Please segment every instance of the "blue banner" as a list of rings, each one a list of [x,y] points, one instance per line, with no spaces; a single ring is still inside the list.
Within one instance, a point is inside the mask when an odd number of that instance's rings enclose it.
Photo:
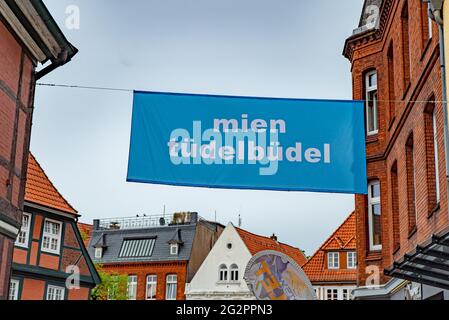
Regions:
[[[341,101],[242,97],[147,92],[135,92],[134,97],[130,148],[127,181],[134,182],[203,187],[249,189],[326,192],[360,194],[367,194],[364,116],[364,104],[360,101]]]

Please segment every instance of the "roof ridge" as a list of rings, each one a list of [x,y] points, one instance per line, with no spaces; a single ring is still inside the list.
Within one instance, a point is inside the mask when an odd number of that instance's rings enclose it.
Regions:
[[[65,198],[59,191],[57,187],[54,185],[52,181],[48,176],[45,171],[32,153],[30,150],[29,155],[33,160],[41,171],[46,179],[50,184],[51,186],[61,198],[61,199],[67,206],[73,210],[73,212],[69,212],[67,213],[78,214],[78,212]],[[56,209],[65,212],[67,212],[65,210],[61,209]]]
[[[304,265],[303,267],[306,267],[316,254],[317,255],[320,251],[324,250],[324,248],[331,240],[335,238],[336,233],[355,215],[355,209],[335,230],[326,240],[315,252],[308,260]],[[355,236],[351,237],[354,238],[354,237]]]

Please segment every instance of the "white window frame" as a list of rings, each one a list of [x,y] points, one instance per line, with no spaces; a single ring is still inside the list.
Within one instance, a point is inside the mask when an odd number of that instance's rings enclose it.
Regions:
[[[342,291],[342,300],[351,300],[351,290],[347,288],[343,288]],[[346,293],[346,298],[345,296]]]
[[[156,300],[157,298],[157,275],[153,275],[147,275],[146,284],[146,300]],[[154,297],[149,297],[149,293],[150,289],[152,292],[154,289]]]
[[[177,275],[175,274],[168,274],[166,277],[166,294],[165,296],[166,300],[177,300]],[[170,297],[169,294],[173,291],[174,295],[174,297]],[[175,288],[173,289],[175,290],[171,290],[172,286]]]
[[[434,151],[435,172],[436,202],[439,203],[440,201],[440,187],[439,174],[439,170],[438,163],[439,165],[438,156],[438,146],[437,133],[437,129],[436,106],[435,106],[432,114],[433,128]]]
[[[16,246],[24,248],[28,248],[29,244],[29,242],[31,223],[32,215],[24,212],[22,218],[22,225],[18,235],[17,236],[16,240],[15,245]],[[25,218],[29,219],[28,220],[26,224],[25,223]],[[23,242],[19,241],[23,236]]]
[[[237,264],[233,264],[230,266],[229,273],[229,280],[232,282],[238,282],[239,280],[239,268]]]
[[[44,221],[43,231],[42,238],[41,251],[45,252],[59,255],[60,253],[62,234],[62,229],[63,225],[62,222],[55,220],[46,218]],[[55,235],[51,233],[45,232],[46,222],[54,223],[59,225],[59,231],[58,235]],[[44,241],[45,237],[49,237],[50,241],[49,243],[50,247],[46,248],[44,245]],[[56,240],[57,242],[57,247],[56,249],[52,249],[51,247],[51,240]]]
[[[137,275],[129,275],[128,277],[127,290],[128,300],[136,300],[137,298],[137,293],[138,279]]]
[[[178,255],[179,249],[179,245],[177,244],[170,244],[170,255]]]
[[[328,252],[327,256],[328,258],[328,269],[339,269],[340,267],[340,256],[339,252],[331,251],[333,252]]]
[[[339,300],[339,290],[336,288],[327,288],[325,294],[326,292],[326,297],[325,295],[326,300]],[[332,297],[332,299],[329,299],[329,293],[331,293]],[[333,295],[337,294],[336,295],[336,296]]]
[[[103,248],[101,247],[97,247],[96,246],[94,255],[95,259],[101,259],[103,255]]]
[[[10,283],[8,299],[11,300],[17,300],[19,299],[20,281],[15,279],[11,279]]]
[[[65,300],[65,288],[63,287],[52,285],[48,285],[47,288],[46,296],[46,300],[57,301]],[[56,295],[57,291],[59,291],[60,299],[56,299]],[[54,298],[50,299],[50,295],[54,296],[52,297]],[[54,291],[51,295],[51,290],[55,290]]]
[[[350,269],[355,269],[357,266],[357,256],[356,251],[351,251],[347,252],[347,268]],[[350,260],[350,256],[352,256],[352,263],[350,266],[349,262]]]
[[[223,283],[224,282],[228,282],[229,280],[229,272],[228,268],[226,264],[220,264],[218,270],[218,281]]]
[[[379,197],[372,197],[372,189],[371,187],[376,184],[379,184],[379,191],[381,187],[379,180],[372,180],[368,185],[368,216],[369,238],[369,246],[371,251],[378,251],[382,250],[382,244],[376,245],[374,245],[373,236],[373,216],[374,214],[372,210],[372,205],[380,204],[380,217],[382,217],[382,211],[380,195]]]
[[[377,70],[373,70],[368,72],[367,72],[365,76],[365,85],[366,89],[365,93],[366,101],[366,111],[365,109],[366,117],[366,127],[367,135],[369,136],[377,134],[379,129],[378,126],[378,99],[373,102],[373,116],[374,130],[369,131],[369,118],[368,107],[369,93],[374,92],[374,91],[378,92],[378,85]],[[376,85],[370,86],[370,78],[372,75],[376,75]]]

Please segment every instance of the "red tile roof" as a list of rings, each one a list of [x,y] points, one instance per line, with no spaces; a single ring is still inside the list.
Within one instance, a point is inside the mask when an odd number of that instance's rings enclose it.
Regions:
[[[30,153],[28,161],[28,165],[25,195],[25,201],[37,204],[46,207],[57,210],[77,216],[77,212],[58,191],[46,174],[33,155]]]
[[[348,281],[355,282],[357,278],[357,269],[328,269],[325,263],[326,261],[326,255],[328,251],[356,251],[356,219],[354,211],[343,223],[324,243],[312,257],[308,261],[303,267],[304,271],[312,282],[346,282]]]
[[[83,241],[85,245],[86,249],[87,248],[91,238],[91,234],[93,227],[92,225],[79,222],[78,221],[77,225],[82,237],[83,237]]]
[[[254,234],[239,228],[236,228],[237,231],[252,255],[265,250],[272,250],[281,252],[291,257],[297,262],[299,266],[303,266],[307,261],[307,259],[302,251],[298,248],[293,247],[289,245],[278,242],[270,238]]]

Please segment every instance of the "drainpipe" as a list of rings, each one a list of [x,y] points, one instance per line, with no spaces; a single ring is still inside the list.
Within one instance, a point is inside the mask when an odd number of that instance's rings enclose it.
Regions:
[[[438,24],[439,34],[440,62],[440,66],[442,81],[442,100],[444,115],[444,133],[445,155],[446,172],[447,188],[449,192],[449,116],[447,98],[447,90],[445,58],[444,26],[443,13],[443,4],[444,0],[431,0],[425,2],[430,2],[429,17],[433,20]],[[449,205],[448,210],[449,212]]]

